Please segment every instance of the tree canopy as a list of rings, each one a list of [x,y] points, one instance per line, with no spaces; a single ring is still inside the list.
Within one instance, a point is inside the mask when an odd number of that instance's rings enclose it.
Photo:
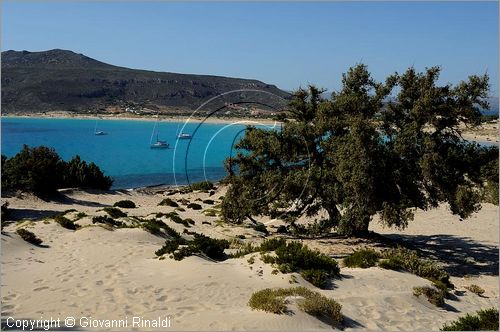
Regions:
[[[439,203],[447,202],[453,214],[466,218],[479,209],[482,190],[486,182],[495,182],[498,188],[498,170],[487,164],[498,161],[498,148],[486,148],[464,140],[461,136],[462,125],[475,126],[481,123],[481,109],[488,109],[489,76],[474,75],[454,86],[438,84],[440,68],[432,67],[421,73],[411,67],[403,73],[390,75],[384,82],[375,82],[365,65],[361,64],[349,69],[342,77],[342,87],[328,99],[321,98],[323,91],[313,86],[296,91],[280,131],[248,127],[242,140],[237,143],[237,154],[226,161],[229,188],[222,205],[223,216],[228,221],[237,223],[253,216],[268,215],[286,220],[297,229],[301,227],[294,222],[302,215],[319,216],[319,220],[308,226],[307,232],[324,233],[334,229],[339,233],[349,235],[366,233],[373,216],[378,213],[382,222],[390,226],[405,227],[413,217],[414,208],[427,209],[436,207]]]
[[[24,144],[23,149],[12,158],[8,158],[2,154],[2,186],[4,190],[22,190],[35,193],[37,195],[45,195],[54,193],[57,189],[71,187],[101,189],[106,190],[111,187],[113,180],[109,177],[104,175],[100,168],[92,162],[88,164],[80,159],[78,155],[73,157],[68,163],[61,159],[54,149],[43,146],[31,148]]]

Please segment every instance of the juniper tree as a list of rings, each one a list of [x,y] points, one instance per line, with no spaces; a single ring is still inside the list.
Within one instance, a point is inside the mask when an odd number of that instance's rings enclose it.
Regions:
[[[377,82],[372,78],[365,65],[357,65],[342,76],[342,87],[327,100],[321,97],[323,91],[313,86],[307,90],[299,89],[294,95],[280,131],[266,130],[248,127],[243,138],[236,144],[237,154],[226,161],[229,188],[222,205],[223,217],[230,222],[240,222],[253,216],[266,215],[283,218],[293,224],[302,215],[319,216],[320,220],[314,229],[321,234],[334,228],[340,234],[361,234],[366,232],[374,214],[379,213],[381,221],[391,226],[405,227],[412,218],[415,208],[427,209],[435,207],[442,202],[448,203],[453,213],[465,218],[478,209],[480,196],[478,190],[482,186],[481,167],[492,160],[498,159],[498,149],[486,149],[465,141],[461,137],[460,124],[474,126],[480,124],[480,108],[487,108],[488,76],[472,76],[457,85],[437,85],[440,68],[434,67],[418,74],[412,67],[401,75],[393,74],[383,82]]]

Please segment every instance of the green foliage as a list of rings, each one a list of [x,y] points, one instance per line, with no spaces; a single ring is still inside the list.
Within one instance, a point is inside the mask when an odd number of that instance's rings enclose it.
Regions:
[[[196,203],[189,203],[187,206],[187,207],[192,209],[195,210],[201,210],[202,208],[202,206],[200,204]]]
[[[158,256],[168,253],[172,254],[175,260],[181,260],[186,257],[196,254],[203,254],[212,259],[217,260],[222,260],[226,258],[224,251],[225,249],[229,248],[229,242],[226,240],[214,239],[198,233],[192,232],[194,236],[193,240],[186,240],[179,235],[170,240],[168,240],[164,246],[157,251]],[[187,245],[185,246],[179,248],[179,245]]]
[[[60,188],[72,187],[102,189],[109,189],[113,182],[111,178],[104,176],[101,170],[93,163],[88,164],[77,156],[68,162],[61,160],[55,150],[44,146],[30,148],[25,144],[22,150],[12,158],[7,158],[2,155],[2,186],[4,190],[21,190],[32,192],[37,195],[42,195],[53,194]]]
[[[300,309],[305,312],[311,315],[322,318],[323,317],[332,320],[334,324],[338,324],[343,322],[343,317],[341,311],[342,306],[334,300],[326,297],[318,293],[314,292],[304,298],[304,300],[298,303]]]
[[[40,245],[43,241],[37,237],[34,233],[23,228],[21,228],[16,231],[19,236],[21,236],[22,239],[29,243],[36,245]]]
[[[490,309],[480,310],[474,315],[466,314],[466,316],[460,317],[457,320],[445,325],[440,329],[443,331],[499,331],[499,313],[498,309],[492,308]]]
[[[213,205],[215,203],[214,200],[210,199],[205,199],[207,200],[203,200],[203,204],[204,203],[208,205]]]
[[[269,233],[266,227],[263,223],[259,223],[253,227],[255,231],[261,232],[267,235],[268,233],[269,235]]]
[[[113,204],[114,207],[127,208],[136,208],[136,206],[134,202],[130,200],[121,200]]]
[[[126,217],[127,215],[126,213],[115,207],[106,207],[102,210],[105,211],[110,217],[115,218]]]
[[[346,267],[368,268],[376,265],[380,257],[379,253],[372,249],[362,249],[354,251],[354,253],[344,258],[343,263]]]
[[[348,70],[342,77],[342,87],[327,100],[322,98],[322,91],[312,86],[306,91],[301,89],[295,92],[280,131],[268,130],[251,127],[247,128],[244,138],[237,143],[238,153],[226,161],[228,190],[222,203],[222,214],[226,222],[241,223],[247,218],[258,215],[281,216],[286,212],[286,220],[292,223],[303,215],[313,217],[326,210],[327,218],[303,229],[316,235],[324,234],[333,230],[344,235],[360,235],[366,233],[373,216],[380,211],[381,221],[389,226],[404,227],[413,219],[414,208],[430,209],[442,202],[448,203],[453,214],[466,218],[479,209],[480,192],[483,182],[480,176],[480,168],[492,159],[487,159],[483,148],[464,141],[461,137],[461,125],[475,126],[481,123],[480,109],[488,108],[489,77],[473,75],[454,86],[438,84],[440,68],[432,67],[421,73],[411,67],[403,73],[390,75],[384,82],[375,82],[364,64],[360,64]]]
[[[329,278],[330,278],[329,274],[322,270],[310,269],[308,270],[304,270],[300,272],[300,275],[306,280],[315,286],[323,289],[327,287],[328,286]]]
[[[87,216],[88,215],[84,212],[78,212],[75,217],[75,220],[74,221],[80,220],[81,219]]]
[[[444,301],[445,293],[442,291],[433,287],[429,287],[425,286],[427,287],[414,287],[413,290],[413,294],[418,297],[421,295],[425,295],[429,302],[437,306],[441,307],[444,305]]]
[[[277,314],[281,314],[285,313],[287,309],[286,304],[286,297],[296,296],[304,298],[297,301],[299,309],[311,315],[321,318],[326,318],[331,320],[334,326],[343,322],[343,317],[341,313],[341,305],[334,300],[326,297],[318,293],[302,287],[294,287],[296,288],[264,289],[253,293],[248,303],[249,306],[254,310],[263,310],[263,311]]]
[[[162,200],[158,205],[163,206],[177,207],[179,206],[178,203],[169,198],[166,198]]]
[[[92,223],[94,224],[98,223],[105,224],[111,226],[117,226],[119,227],[123,225],[123,223],[107,216],[94,216],[92,219]]]
[[[213,183],[209,181],[201,181],[203,182],[199,182],[191,184],[190,183],[190,188],[193,190],[206,190],[206,191],[214,189],[215,187]]]
[[[385,259],[379,263],[379,267],[397,270],[405,270],[416,275],[434,282],[442,283],[448,287],[452,288],[453,286],[449,280],[449,275],[440,265],[433,261],[426,259],[420,258],[416,252],[411,250],[399,247],[401,248],[389,249],[382,252],[382,257]]]
[[[471,292],[479,296],[482,296],[480,295],[484,294],[485,290],[479,286],[474,284],[472,284],[469,286],[464,287]]]
[[[63,216],[59,215],[53,219],[63,227],[71,230],[75,230],[80,226],[76,224],[75,225],[74,221],[70,220],[67,218]]]

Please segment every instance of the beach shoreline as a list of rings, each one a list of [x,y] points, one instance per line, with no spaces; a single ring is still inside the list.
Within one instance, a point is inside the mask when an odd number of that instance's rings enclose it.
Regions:
[[[233,124],[276,125],[280,123],[279,121],[269,118],[236,117],[196,116],[175,116],[171,115],[158,117],[154,115],[150,116],[110,115],[105,115],[99,116],[95,115],[75,114],[75,115],[64,113],[36,113],[32,115],[12,114],[2,114],[0,118],[4,118],[45,119],[64,119],[87,120],[96,120],[133,121],[147,121],[151,122],[155,121],[166,122],[202,123],[219,124]]]

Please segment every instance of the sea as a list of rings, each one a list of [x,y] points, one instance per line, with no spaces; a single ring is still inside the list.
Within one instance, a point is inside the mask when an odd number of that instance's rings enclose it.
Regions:
[[[240,123],[210,123],[146,121],[134,120],[27,118],[3,117],[1,121],[1,153],[10,158],[21,150],[24,144],[33,147],[42,145],[54,148],[63,160],[68,160],[77,155],[89,162],[93,162],[114,179],[113,189],[125,189],[161,185],[183,185],[205,180],[217,181],[226,176],[224,161],[236,153],[233,146],[243,135],[248,125]],[[159,140],[167,141],[171,146],[167,149],[151,149],[151,143],[157,141],[157,135]],[[180,132],[191,134],[193,139],[176,139]],[[105,132],[107,135],[95,135],[95,130]],[[265,128],[270,125],[256,124],[256,126]]]
[[[126,189],[165,185],[171,186],[187,184],[206,180],[216,182],[227,175],[223,162],[235,154],[234,145],[243,137],[247,125],[237,121],[233,123],[181,122],[174,122],[107,119],[80,119],[1,117],[1,153],[10,158],[21,150],[24,144],[31,147],[40,146],[53,147],[63,160],[68,160],[77,155],[88,162],[93,162],[115,180],[111,189]],[[152,149],[150,145],[158,139],[167,141],[171,146],[167,149]],[[176,139],[180,132],[191,134],[193,139]],[[274,125],[254,123],[256,127],[272,129]],[[95,130],[105,132],[107,135],[95,135]],[[495,143],[481,143],[485,145],[495,145]]]

